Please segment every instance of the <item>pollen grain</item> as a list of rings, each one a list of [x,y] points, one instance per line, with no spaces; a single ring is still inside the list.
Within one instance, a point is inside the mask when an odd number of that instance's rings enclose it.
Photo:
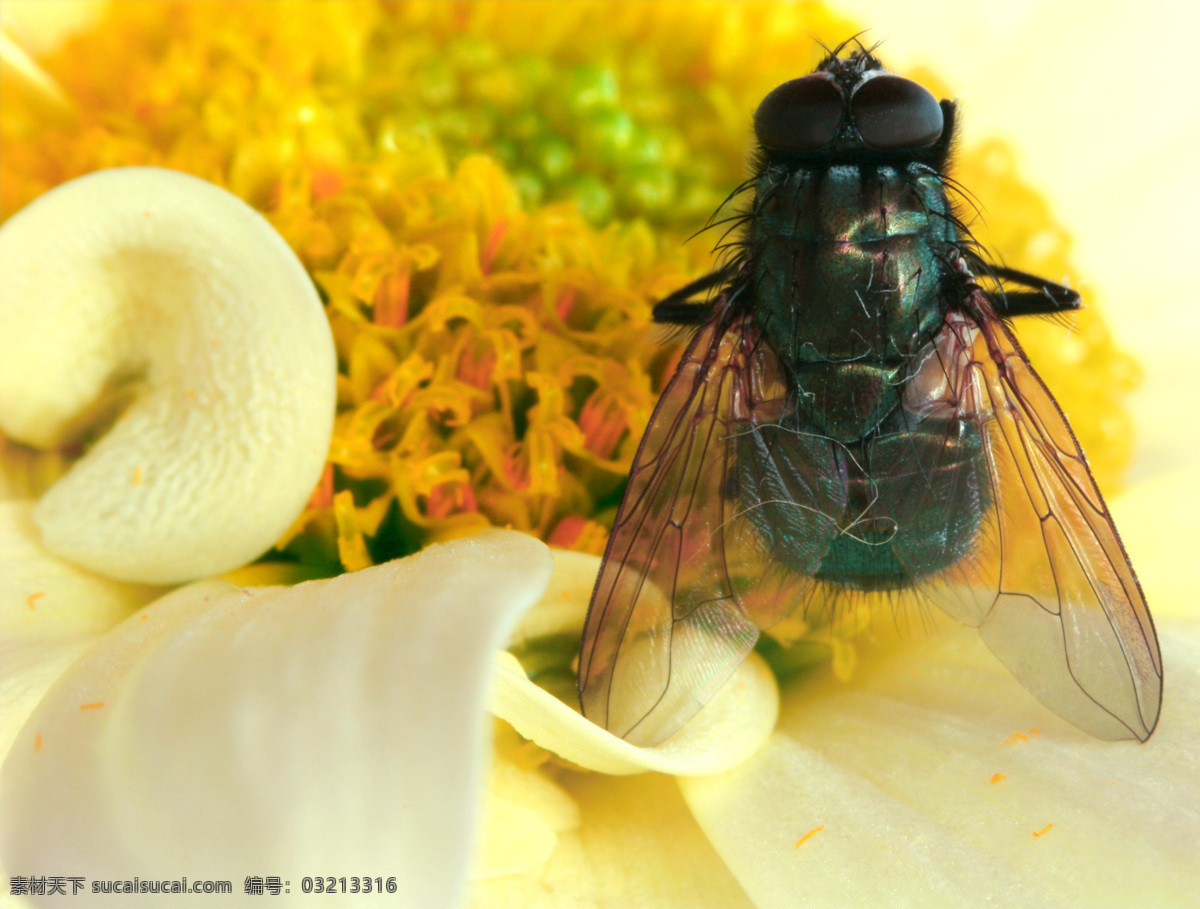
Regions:
[[[794,848],[798,848],[805,842],[821,831],[824,827],[823,823],[805,834],[795,843]]]

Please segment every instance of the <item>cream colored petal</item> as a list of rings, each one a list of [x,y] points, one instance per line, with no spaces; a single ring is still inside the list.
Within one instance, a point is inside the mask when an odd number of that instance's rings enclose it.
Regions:
[[[778,715],[778,690],[772,673],[758,655],[752,655],[704,709],[676,735],[656,747],[646,748],[630,745],[580,716],[574,704],[568,705],[529,681],[517,660],[507,652],[498,655],[491,711],[527,738],[579,766],[608,774],[631,774],[651,770],[669,774],[706,775],[734,767],[754,753],[769,736]],[[595,556],[555,551],[555,573],[541,602],[522,619],[515,637],[520,640],[563,633],[580,634],[600,561]]]
[[[554,570],[546,589],[537,604],[522,616],[513,634],[510,645],[519,645],[531,640],[559,635],[581,635],[583,624],[600,565],[598,556],[556,548],[552,552],[554,560]]]
[[[52,556],[43,549],[31,518],[32,501],[0,501],[0,759],[6,754],[16,734],[43,695],[68,666],[102,634],[160,593],[160,589],[105,579]]]
[[[70,669],[43,701],[18,737],[0,782],[8,802],[0,823],[5,868],[66,868],[89,877],[151,873],[165,878],[185,874],[241,881],[246,874],[282,874],[295,894],[304,874],[396,876],[398,891],[384,896],[389,906],[456,906],[466,876],[488,736],[484,708],[491,652],[506,640],[517,618],[541,594],[552,568],[546,548],[531,537],[507,531],[436,545],[408,559],[292,588],[239,589],[218,581],[201,582],[166,596],[115,630]]]
[[[540,769],[523,767],[498,750],[493,757],[482,817],[480,846],[471,875],[473,879],[481,880],[538,873],[555,850],[560,833],[577,829],[580,822],[578,805]]]
[[[796,906],[799,892],[806,907],[882,906],[959,907],[988,901],[1001,906],[1060,907],[1194,906],[1200,883],[1195,843],[1200,842],[1200,788],[1195,761],[1200,751],[1200,621],[1159,623],[1168,683],[1160,726],[1147,744],[1097,742],[1048,712],[1010,678],[970,631],[962,628],[891,654],[846,684],[826,680],[793,687],[787,692],[778,732],[757,756],[725,775],[679,781],[687,801],[716,848],[759,908]]]
[[[475,909],[596,909],[600,907],[644,907],[648,909],[750,909],[752,904],[697,826],[671,778],[655,774],[616,778],[601,775],[563,771],[556,783],[577,808],[578,825],[558,832],[553,851],[538,868],[523,873],[473,881],[468,905]]]
[[[124,405],[124,411],[105,436],[41,498],[34,516],[49,550],[109,577],[153,583],[171,583],[230,570],[261,555],[300,513],[321,473],[333,428],[336,366],[331,333],[315,288],[295,255],[265,219],[235,196],[198,178],[158,168],[124,168],[93,173],[59,186],[16,214],[0,228],[0,363],[0,430],[29,445],[54,445]]]

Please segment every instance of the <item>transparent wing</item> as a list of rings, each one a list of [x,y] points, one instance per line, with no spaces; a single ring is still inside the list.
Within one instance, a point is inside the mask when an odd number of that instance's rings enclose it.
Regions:
[[[908,417],[933,434],[943,432],[945,444],[929,446],[894,470],[913,479],[897,496],[913,516],[943,529],[951,542],[963,514],[978,514],[978,526],[966,536],[972,543],[950,567],[932,574],[898,541],[897,558],[906,565],[921,596],[967,624],[975,626],[993,653],[1049,708],[1091,734],[1104,739],[1148,739],[1158,719],[1163,668],[1154,628],[1139,586],[1111,518],[1065,418],[1008,329],[980,299],[975,320],[953,312],[905,394]],[[980,457],[978,470],[953,469],[966,457]]]
[[[585,716],[635,744],[656,744],[674,733],[711,697],[753,647],[760,631],[794,608],[817,566],[840,514],[837,458],[829,440],[783,428],[788,400],[775,355],[742,317],[728,325],[708,324],[697,334],[659,401],[641,445],[613,529],[587,617],[580,657],[580,694]]]

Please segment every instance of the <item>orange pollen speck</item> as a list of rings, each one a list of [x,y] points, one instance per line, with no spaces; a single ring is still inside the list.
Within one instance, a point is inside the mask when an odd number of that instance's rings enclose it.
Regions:
[[[44,592],[39,591],[32,594],[27,597],[27,605],[30,610],[36,610],[36,601],[45,595]]]
[[[794,848],[797,848],[824,828],[823,824],[811,830],[803,836],[795,843]]]
[[[1051,829],[1054,825],[1051,823],[1047,825],[1041,830],[1033,833],[1033,837],[1040,837]]]
[[[1019,732],[1014,732],[1005,742],[998,743],[1000,746],[1013,745],[1023,742],[1029,742],[1029,737],[1023,733]]]
[[[1005,779],[1006,775],[1002,773],[996,773],[991,777],[990,782],[993,784],[997,783]]]
[[[136,466],[133,473],[132,481],[134,485],[138,485],[142,482],[143,471],[141,466]]]
[[[40,752],[43,742],[43,738],[40,732],[35,735],[34,745],[33,746],[34,753]]]
[[[104,702],[91,702],[87,703],[78,705],[80,710],[86,710],[102,708],[104,706]]]

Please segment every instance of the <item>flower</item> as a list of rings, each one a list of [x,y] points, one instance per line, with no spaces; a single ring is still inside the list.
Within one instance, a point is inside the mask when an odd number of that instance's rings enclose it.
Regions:
[[[12,342],[0,363],[0,410],[5,431],[26,443],[49,448],[74,440],[80,421],[104,410],[121,409],[120,420],[41,497],[33,517],[48,547],[75,563],[120,579],[164,584],[230,570],[260,556],[284,532],[323,470],[333,424],[336,367],[329,327],[314,288],[296,258],[264,219],[234,196],[193,177],[158,168],[120,168],[73,180],[49,193],[8,221],[0,237],[6,279],[0,293],[0,334]],[[29,376],[47,372],[70,377],[67,381],[30,385]],[[81,224],[87,230],[63,232],[63,224]]]
[[[418,905],[454,905],[469,863],[475,791],[486,741],[481,713],[491,673],[493,710],[513,723],[498,728],[470,901],[475,905],[569,905],[588,900],[623,902],[654,894],[655,905],[788,906],[801,884],[813,905],[904,903],[960,905],[975,892],[1054,903],[1187,905],[1196,882],[1191,850],[1197,825],[1192,759],[1200,741],[1200,620],[1170,615],[1160,629],[1173,681],[1159,730],[1147,746],[1095,742],[1039,707],[967,631],[913,643],[868,662],[848,684],[830,675],[787,686],[776,727],[773,679],[754,662],[678,738],[657,749],[636,749],[598,729],[530,681],[508,653],[486,659],[533,600],[513,636],[520,643],[578,630],[597,562],[591,555],[561,553],[553,574],[545,550],[528,536],[493,531],[491,536],[442,544],[406,560],[292,588],[240,588],[215,580],[184,587],[128,618],[60,676],[16,738],[4,769],[0,834],[10,875],[62,863],[95,877],[133,862],[173,877],[188,873],[242,879],[247,867],[378,866],[396,871],[400,890]],[[64,620],[64,582],[81,583],[38,552],[17,505],[8,504],[3,543],[26,573],[4,596],[6,638],[23,613],[51,621],[24,623],[25,670],[7,676],[41,693],[82,633],[80,613],[102,611],[97,589]],[[1177,488],[1165,486],[1126,500],[1126,510],[1152,510]],[[31,604],[19,599],[34,576],[45,591]],[[611,777],[641,768],[660,770],[646,777]],[[1144,874],[1128,874],[1130,853]]]
[[[737,177],[742,110],[782,75],[793,75],[802,22],[795,6],[562,5],[542,30],[523,27],[521,5],[411,4],[239,7],[238,30],[222,29],[220,5],[123,6],[46,65],[76,104],[75,121],[38,120],[45,92],[3,109],[0,201],[5,215],[67,177],[110,164],[166,164],[222,183],[264,211],[309,269],[324,297],[338,357],[338,414],[325,473],[270,561],[182,588],[142,609],[159,591],[91,575],[45,551],[21,501],[0,506],[0,696],[0,837],[10,876],[52,859],[102,875],[119,860],[206,877],[367,863],[415,905],[454,905],[471,874],[475,905],[792,905],[800,892],[815,905],[963,902],[984,891],[1003,901],[1185,904],[1198,884],[1188,850],[1198,825],[1189,760],[1197,748],[1197,623],[1165,614],[1168,699],[1159,731],[1147,746],[1097,744],[1046,713],[1002,671],[968,632],[895,644],[814,637],[844,675],[856,652],[879,650],[846,681],[818,667],[785,684],[777,724],[775,680],[753,660],[680,736],[656,749],[636,749],[587,724],[551,692],[571,687],[569,663],[597,562],[583,553],[549,555],[531,537],[480,529],[499,523],[594,551],[672,353],[645,342],[647,303],[706,267],[695,251],[671,252],[671,239]],[[1112,476],[1127,459],[1129,434],[1118,399],[1132,372],[1097,318],[1080,324],[1073,362],[1043,369],[1069,406],[1099,472]],[[1065,245],[998,145],[963,164],[966,185],[1001,187],[1020,214],[996,243],[1034,270],[1062,274]],[[1195,484],[1190,474],[1165,487],[1135,489],[1123,529],[1139,565],[1163,507]],[[40,492],[74,451],[39,455],[9,443],[3,463],[13,487]],[[496,725],[478,852],[470,853],[487,738],[482,718],[490,681]],[[1161,570],[1157,602],[1180,602],[1177,561]],[[118,55],[135,69],[120,87],[92,75]],[[289,588],[257,587],[344,569],[351,573]],[[545,60],[584,60],[559,81]],[[622,51],[669,43],[669,60]],[[643,219],[597,228],[609,212]],[[1128,874],[1130,849],[1150,873]],[[702,101],[710,118],[679,115]]]

